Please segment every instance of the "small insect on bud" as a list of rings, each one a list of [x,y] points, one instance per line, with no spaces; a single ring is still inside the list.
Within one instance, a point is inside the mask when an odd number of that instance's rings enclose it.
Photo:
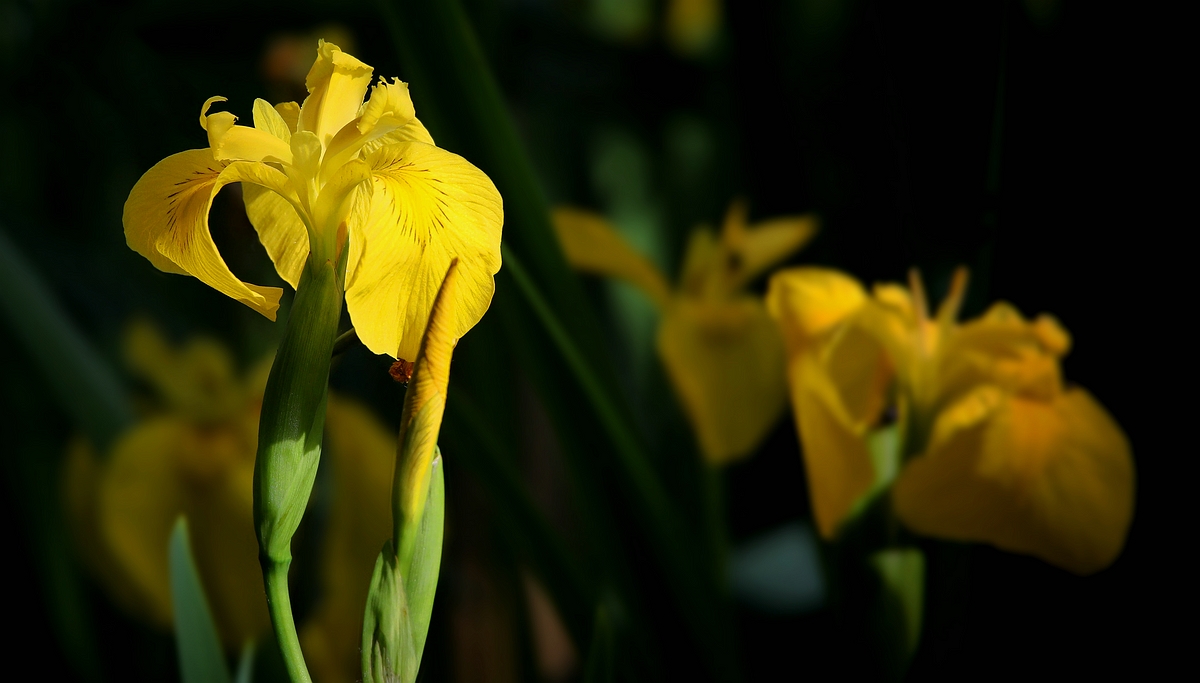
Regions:
[[[388,372],[392,379],[396,382],[403,384],[408,384],[412,377],[415,365],[414,363],[403,359],[397,359],[391,366]]]

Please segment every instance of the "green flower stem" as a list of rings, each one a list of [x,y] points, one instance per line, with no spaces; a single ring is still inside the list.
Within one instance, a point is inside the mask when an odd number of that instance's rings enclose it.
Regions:
[[[326,408],[328,374],[344,296],[345,249],[341,249],[336,261],[312,254],[305,265],[282,342],[271,369],[265,391],[259,429],[259,441],[254,474],[254,514],[270,614],[279,645],[292,683],[308,683],[310,679],[299,645],[289,599],[287,579],[291,560],[291,540],[299,525],[310,496],[319,460]]]

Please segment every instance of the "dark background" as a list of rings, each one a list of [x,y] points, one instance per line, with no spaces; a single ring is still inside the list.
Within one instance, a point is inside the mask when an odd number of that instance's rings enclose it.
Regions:
[[[938,597],[952,616],[929,622],[908,680],[1147,676],[1170,659],[1182,633],[1164,619],[1172,613],[1186,618],[1190,593],[1178,582],[1189,537],[1173,533],[1180,514],[1177,461],[1196,450],[1179,448],[1191,401],[1184,387],[1186,312],[1174,312],[1182,227],[1164,208],[1172,184],[1151,154],[1176,144],[1158,85],[1170,63],[1164,18],[1124,4],[1075,2],[887,3],[862,1],[730,2],[719,46],[702,60],[679,57],[653,32],[617,38],[595,28],[586,2],[465,2],[551,199],[603,210],[612,198],[587,161],[614,133],[643,151],[651,194],[660,209],[664,265],[672,269],[688,230],[697,222],[717,223],[732,197],[746,197],[755,219],[816,210],[824,219],[821,236],[792,262],[836,265],[867,281],[903,279],[909,266],[920,266],[936,301],[957,263],[973,270],[966,316],[1001,298],[1030,314],[1052,311],[1075,336],[1064,377],[1089,389],[1117,419],[1132,441],[1138,477],[1137,508],[1125,551],[1109,569],[1082,579],[1033,559],[979,547],[945,551],[953,560],[933,565],[963,580],[956,592]],[[1,3],[3,103],[0,107],[0,220],[97,345],[114,358],[123,321],[147,310],[178,336],[204,331],[226,340],[249,363],[279,332],[195,282],[162,278],[123,245],[119,207],[140,173],[170,152],[204,145],[195,117],[200,102],[218,92],[245,106],[264,91],[261,58],[270,37],[337,21],[354,35],[358,56],[384,74],[406,74],[370,4],[348,9],[307,2],[183,5],[91,2]],[[828,679],[856,671],[857,650],[828,611],[789,617],[770,616],[742,607],[736,616],[744,662],[752,680]],[[734,542],[808,514],[793,424],[787,420],[752,459],[728,469],[725,479]],[[11,464],[1,512],[12,522],[7,551],[9,618],[18,631],[5,639],[11,668],[31,657],[59,679],[62,653],[52,634],[25,498]],[[42,448],[49,467],[70,425],[45,394],[6,330],[0,332],[7,360],[5,434],[22,448]],[[257,247],[234,200],[225,195],[214,208],[216,238],[237,274],[268,285],[274,276],[263,255],[228,256]],[[170,640],[122,623],[97,593],[89,598],[114,625],[103,644],[136,647],[169,660]],[[694,157],[671,153],[679,127],[704,131]],[[152,663],[117,667],[128,672],[159,670]]]

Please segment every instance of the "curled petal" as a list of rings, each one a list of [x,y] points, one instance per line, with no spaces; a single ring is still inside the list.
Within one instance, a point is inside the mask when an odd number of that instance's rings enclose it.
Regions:
[[[1108,566],[1120,552],[1132,518],[1134,497],[1134,470],[1129,443],[1113,419],[1089,393],[1076,387],[1048,401],[1026,399],[992,387],[981,387],[939,415],[928,450],[905,467],[894,487],[893,499],[898,516],[915,532],[953,540],[986,542],[1008,551],[1030,554],[1078,574],[1091,574]]]
[[[698,301],[688,298],[677,300],[665,313],[658,332],[658,349],[672,383],[695,430],[701,451],[712,464],[723,464],[749,455],[773,426],[786,407],[786,393],[784,347],[779,332],[760,301],[747,296],[727,302]]]
[[[855,279],[839,271],[821,268],[804,267],[782,270],[771,277],[766,298],[767,309],[781,326],[791,355],[811,347],[816,339],[862,308],[867,300],[865,291]]]
[[[129,246],[166,272],[190,274],[222,293],[244,303],[273,321],[282,290],[243,283],[232,274],[218,252],[208,228],[208,214],[214,197],[225,184],[242,181],[261,184],[286,192],[287,181],[281,173],[263,164],[246,162],[227,165],[214,159],[209,149],[182,152],[168,157],[147,171],[133,188],[124,208],[123,222]]]
[[[582,271],[623,279],[641,289],[661,310],[668,306],[669,288],[662,274],[646,258],[634,251],[615,229],[602,217],[595,213],[568,207],[559,207],[553,211],[552,220],[558,238],[568,262],[575,268]]]
[[[362,253],[348,276],[346,301],[359,337],[372,352],[415,360],[436,294],[453,258],[460,258],[453,335],[458,339],[477,323],[490,304],[494,288],[494,274],[499,270],[502,205],[499,193],[486,175],[457,155],[423,143],[411,142],[380,148],[366,158],[374,177],[369,216],[360,230],[351,225],[351,254]]]

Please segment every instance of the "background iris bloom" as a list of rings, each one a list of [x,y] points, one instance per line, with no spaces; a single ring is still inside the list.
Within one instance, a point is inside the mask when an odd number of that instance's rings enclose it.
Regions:
[[[1110,565],[1120,551],[1132,517],[1134,476],[1130,446],[1113,418],[1082,388],[1064,386],[1058,361],[1070,348],[1070,335],[1051,317],[1043,315],[1029,322],[1007,303],[996,303],[982,317],[960,324],[956,320],[966,285],[966,270],[957,271],[948,295],[934,317],[927,315],[924,291],[915,272],[909,289],[893,284],[877,285],[870,296],[853,278],[831,269],[799,268],[777,273],[770,282],[768,306],[788,338],[791,391],[818,528],[827,539],[834,535],[863,495],[895,478],[891,499],[897,516],[915,532],[954,540],[987,542],[1006,550],[1033,555],[1082,575]],[[885,440],[876,441],[890,411],[897,417],[899,464],[888,457]]]
[[[490,178],[461,157],[436,147],[416,114],[405,82],[380,80],[364,103],[373,69],[329,43],[322,42],[306,83],[309,94],[303,104],[254,101],[254,127],[235,125],[236,117],[227,112],[209,113],[211,105],[226,98],[212,97],[202,107],[200,122],[207,132],[210,148],[172,154],[149,170],[130,191],[123,218],[128,245],[164,271],[189,274],[274,320],[282,290],[240,282],[225,265],[208,231],[208,214],[217,192],[228,183],[243,182],[247,214],[281,278],[297,288],[310,251],[319,258],[333,260],[349,249],[345,287],[347,305],[360,340],[375,353],[414,359],[437,290],[452,258],[460,257],[463,264],[454,336],[460,337],[476,324],[490,304],[500,260],[502,201]]]
[[[116,441],[109,453],[99,458],[83,440],[73,444],[65,474],[66,495],[77,544],[106,589],[127,611],[166,629],[173,623],[166,545],[175,519],[183,513],[188,519],[196,561],[220,634],[231,650],[264,635],[269,626],[252,516],[252,481],[258,418],[270,360],[254,367],[245,378],[236,378],[228,351],[211,341],[196,340],[179,349],[172,348],[152,325],[138,322],[127,335],[126,352],[132,370],[152,387],[162,404]],[[350,680],[359,673],[359,633],[371,570],[380,546],[390,533],[390,483],[396,438],[359,402],[332,394],[326,424],[331,466],[330,506],[319,553],[319,597],[300,633],[316,680]]]
[[[693,231],[686,250],[678,286],[672,291],[663,275],[644,257],[634,251],[602,216],[573,208],[560,208],[553,213],[556,231],[568,260],[576,269],[626,280],[643,291],[656,306],[661,316],[657,336],[657,349],[696,435],[701,451],[710,463],[723,464],[749,455],[779,417],[786,404],[783,340],[759,297],[743,289],[750,281],[806,244],[816,232],[817,222],[813,216],[780,217],[749,226],[745,204],[736,201],[728,211],[719,240],[707,227]]]

